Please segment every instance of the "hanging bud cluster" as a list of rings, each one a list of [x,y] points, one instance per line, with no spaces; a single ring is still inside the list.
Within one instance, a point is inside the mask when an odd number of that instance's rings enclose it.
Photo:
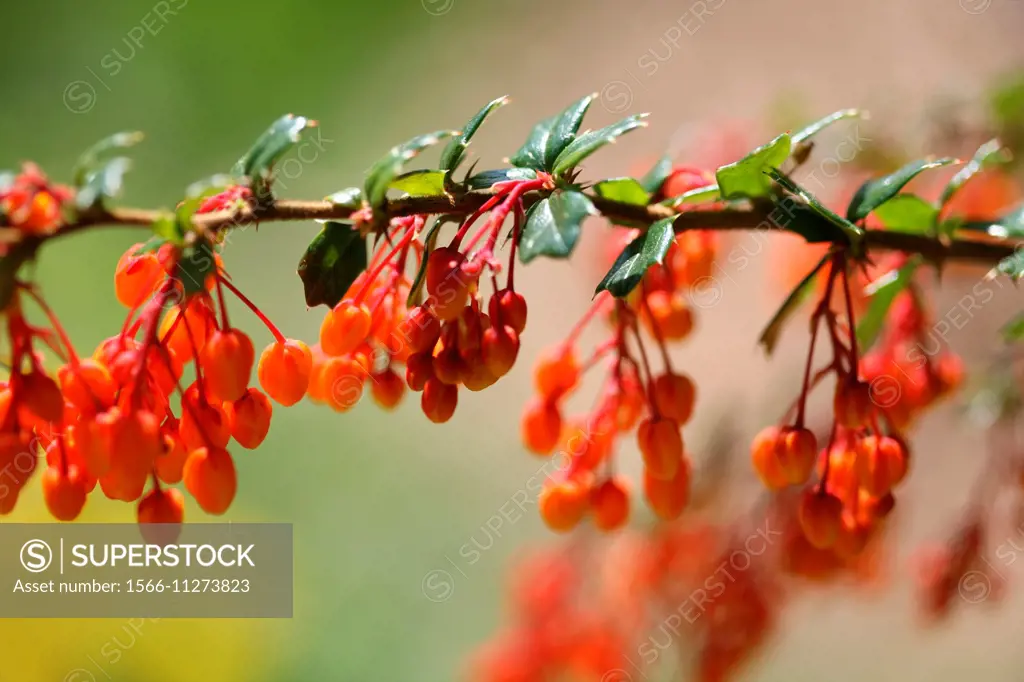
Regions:
[[[750,451],[754,468],[766,487],[777,492],[791,486],[804,487],[796,514],[803,537],[792,549],[795,564],[819,565],[829,563],[817,555],[830,552],[838,562],[853,560],[880,531],[894,504],[893,492],[905,478],[909,465],[909,449],[899,430],[901,425],[876,399],[871,385],[865,381],[862,362],[859,358],[850,285],[850,266],[840,251],[831,260],[826,289],[811,318],[812,335],[801,393],[789,414],[795,413],[793,421],[767,427],[755,437]],[[830,374],[836,381],[832,402],[833,423],[828,441],[821,450],[816,436],[806,425],[807,401],[812,389]],[[832,361],[812,376],[814,349],[822,327],[831,345]],[[846,309],[845,321],[831,309],[832,294],[841,278]]]
[[[314,365],[310,398],[345,413],[360,400],[368,383],[374,401],[387,410],[397,407],[407,389],[419,393],[422,412],[435,424],[449,421],[457,408],[460,389],[476,392],[491,386],[511,370],[517,358],[527,316],[527,303],[514,287],[516,247],[524,219],[522,198],[525,193],[547,186],[551,178],[542,173],[538,179],[495,184],[494,194],[480,209],[463,221],[447,246],[425,246],[417,239],[426,224],[423,216],[393,219],[388,229],[388,243],[378,251],[367,270],[357,278],[323,320],[318,347],[314,347]],[[503,287],[497,282],[504,266],[496,254],[508,215],[513,215],[507,274]],[[480,227],[475,223],[486,214],[488,220]]]
[[[4,411],[0,428],[7,458],[22,454],[22,460],[46,456],[42,482],[45,501],[55,518],[66,522],[79,517],[89,495],[98,489],[107,498],[134,503],[140,523],[181,523],[185,499],[172,485],[181,483],[206,513],[223,514],[233,501],[237,486],[235,462],[227,447],[231,441],[248,450],[258,447],[269,433],[273,402],[291,406],[305,395],[312,366],[311,352],[302,342],[286,339],[231,282],[220,258],[206,238],[195,234],[197,241],[185,248],[167,242],[154,251],[139,243],[129,248],[119,261],[114,278],[115,295],[129,311],[120,332],[102,341],[90,357],[79,357],[55,315],[32,285],[21,283],[7,312],[7,335],[12,349],[11,376],[2,388]],[[261,390],[250,384],[257,361],[252,339],[229,322],[225,291],[233,293],[266,324],[276,339],[259,356],[257,374]],[[54,331],[28,325],[21,311],[25,300],[34,301],[48,316]],[[63,362],[53,373],[46,371],[40,342]],[[9,513],[18,494],[16,489],[4,498],[1,511]],[[195,379],[185,387],[186,369]]]
[[[621,528],[629,519],[632,493],[625,478],[605,473],[612,469],[615,449],[621,437],[633,432],[644,463],[642,493],[653,512],[664,521],[678,518],[689,503],[692,464],[681,431],[693,414],[696,392],[692,378],[673,369],[666,344],[687,339],[693,330],[693,313],[686,295],[696,282],[710,275],[715,253],[715,238],[709,233],[694,231],[675,236],[662,263],[648,269],[637,287],[624,299],[615,299],[603,291],[566,339],[540,359],[534,370],[536,396],[526,405],[521,421],[522,441],[531,452],[545,457],[557,452],[566,460],[540,493],[539,508],[546,525],[558,531],[568,531],[586,519],[605,532]],[[565,417],[565,400],[576,391],[584,372],[596,367],[605,367],[605,381],[594,410],[580,417]],[[689,168],[677,168],[667,179],[662,192],[681,193],[714,182],[709,174]],[[604,316],[612,331],[611,337],[597,346],[588,357],[580,358],[578,339],[590,320]],[[662,369],[655,370],[648,350],[653,344]],[[615,254],[637,233],[623,230],[625,243],[616,243]]]

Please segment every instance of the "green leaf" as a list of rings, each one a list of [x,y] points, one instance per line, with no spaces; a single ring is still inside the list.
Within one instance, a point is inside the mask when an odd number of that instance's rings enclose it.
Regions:
[[[1014,254],[1003,259],[998,264],[988,275],[989,279],[993,278],[1000,273],[1007,275],[1015,282],[1019,281],[1024,275],[1024,253],[1015,252]]]
[[[786,299],[763,330],[759,338],[759,342],[765,349],[767,354],[771,355],[776,345],[780,334],[785,324],[792,315],[813,291],[817,274],[831,259],[831,254],[826,254],[789,294]]]
[[[472,138],[484,121],[492,112],[508,103],[509,99],[506,95],[490,102],[482,109],[463,127],[462,132],[449,141],[442,153],[439,167],[443,170],[454,170],[460,165],[464,158],[465,152]]]
[[[557,115],[542,120],[534,125],[527,139],[517,152],[507,162],[520,168],[527,168],[540,171],[545,169],[545,154],[552,127],[557,119]]]
[[[435,248],[440,228],[446,221],[442,217],[438,217],[434,221],[430,229],[425,236],[423,241],[424,248],[420,264],[414,279],[410,287],[407,299],[407,307],[413,307],[419,304],[420,295],[425,281],[425,277],[428,259],[431,253]]]
[[[514,166],[539,170],[549,170],[558,154],[574,139],[584,116],[596,95],[590,94],[575,102],[561,113],[542,120],[533,127],[526,141],[509,161]]]
[[[390,189],[401,191],[411,196],[441,196],[446,194],[446,181],[447,171],[427,169],[408,172],[395,178],[390,185]]]
[[[325,223],[321,231],[310,243],[298,266],[297,272],[303,283],[306,303],[311,308],[322,304],[332,308],[341,300],[354,281],[367,267],[368,257],[365,237],[349,224],[334,221]]]
[[[487,189],[499,183],[503,182],[525,180],[533,180],[537,179],[537,175],[535,171],[528,168],[514,167],[514,168],[483,171],[466,179],[465,184],[470,190]]]
[[[792,145],[790,135],[783,133],[767,144],[756,149],[739,161],[720,167],[715,174],[722,198],[729,200],[769,196],[772,184],[766,176],[767,169],[778,169],[781,165],[789,157]]]
[[[703,187],[695,188],[675,197],[664,200],[659,204],[672,208],[676,208],[683,205],[690,204],[696,204],[705,202],[718,200],[721,196],[720,189],[717,184],[713,184]]]
[[[864,232],[861,228],[846,220],[825,206],[813,195],[805,189],[797,185],[778,169],[771,168],[767,170],[767,175],[774,180],[787,191],[802,199],[810,210],[841,230],[846,239],[852,246],[859,248]]]
[[[940,201],[940,206],[945,206],[969,179],[981,171],[992,166],[1007,163],[1011,157],[1008,149],[1004,147],[998,139],[992,139],[980,146],[970,161],[961,168],[953,177],[944,189]]]
[[[232,175],[238,177],[243,176],[249,179],[251,189],[258,198],[268,195],[271,171],[273,166],[279,158],[300,140],[300,135],[305,129],[315,126],[316,122],[305,117],[288,114],[276,120],[256,141],[247,153],[238,160],[232,169]]]
[[[182,225],[174,215],[165,215],[160,217],[151,224],[151,229],[155,236],[160,238],[161,244],[165,242],[170,242],[179,245],[183,245],[185,232]]]
[[[603,146],[615,141],[619,136],[641,127],[646,127],[647,123],[643,120],[648,114],[636,114],[616,123],[601,129],[584,133],[575,139],[558,154],[551,167],[552,175],[562,175],[574,168],[585,158],[593,153]]]
[[[638,285],[649,268],[656,264],[661,264],[675,236],[673,228],[675,217],[668,217],[655,222],[645,231],[632,240],[619,255],[615,262],[596,288],[595,295],[605,290],[617,297],[625,297]]]
[[[353,210],[358,210],[362,205],[363,196],[361,187],[350,187],[334,193],[326,197],[326,200],[337,206],[347,208]]]
[[[106,200],[117,196],[121,192],[124,174],[131,168],[131,161],[125,157],[116,157],[86,173],[75,197],[76,208],[81,212],[86,212],[103,206]]]
[[[641,186],[652,196],[659,194],[665,182],[672,172],[672,159],[670,155],[666,154],[659,159],[659,160],[640,181]]]
[[[792,143],[794,147],[804,142],[825,128],[840,120],[864,116],[866,112],[856,109],[843,109],[835,112],[810,124],[799,131],[791,135]]]
[[[526,221],[520,237],[519,254],[521,262],[525,264],[540,256],[555,258],[565,258],[570,255],[578,240],[583,219],[589,215],[597,215],[597,211],[588,198],[580,192],[573,190],[557,191],[531,206],[526,216]]]
[[[934,234],[939,211],[934,205],[918,196],[911,194],[899,194],[875,209],[875,216],[885,225],[886,229],[890,231],[914,234]]]
[[[597,95],[594,93],[583,98],[572,105],[555,118],[551,127],[551,131],[544,149],[544,168],[550,169],[554,166],[559,155],[575,140],[585,115]]]
[[[215,273],[216,265],[212,243],[204,239],[199,239],[193,244],[185,248],[175,270],[175,278],[182,284],[186,296],[204,291],[207,278]]]
[[[100,161],[104,157],[112,151],[132,147],[144,139],[144,133],[137,131],[127,131],[114,134],[103,139],[88,148],[79,158],[73,170],[73,175],[75,186],[80,187],[84,185],[86,176]]]
[[[962,229],[983,231],[991,236],[1003,238],[1024,236],[1024,204],[1022,204],[996,223],[986,224],[969,223],[962,225]],[[1014,254],[1002,260],[989,274],[990,279],[1000,272],[1009,276],[1016,282],[1024,276],[1024,251],[1016,248]]]
[[[809,243],[842,243],[848,241],[842,228],[836,225],[832,220],[823,216],[799,198],[787,196],[774,202],[776,208],[769,215],[769,219],[777,228],[797,234],[803,238]]]
[[[1024,336],[1024,313],[1020,313],[1001,328],[1001,334],[1007,343],[1014,343],[1020,341]]]
[[[906,184],[923,171],[956,163],[956,159],[949,158],[917,160],[909,163],[893,173],[886,176],[865,182],[856,192],[847,209],[847,219],[853,222],[860,221],[873,211],[897,195]]]
[[[874,281],[866,291],[871,297],[868,309],[857,326],[856,333],[859,351],[863,353],[869,350],[875,343],[883,327],[890,308],[897,295],[911,283],[914,273],[923,260],[915,254],[903,266],[887,273]]]
[[[651,194],[634,178],[624,177],[600,181],[594,186],[594,190],[598,196],[613,201],[638,205],[647,205]]]
[[[426,149],[436,144],[441,140],[458,134],[457,131],[437,131],[418,136],[402,144],[395,146],[370,169],[365,182],[365,195],[371,207],[378,208],[382,206],[386,198],[387,190],[394,179],[402,171],[403,165]]]
[[[949,231],[950,236],[955,231],[980,232],[996,238],[1024,237],[1024,204],[1020,204],[1005,216],[994,222],[987,221],[975,222],[966,222],[955,217],[945,220],[944,224],[951,223]]]

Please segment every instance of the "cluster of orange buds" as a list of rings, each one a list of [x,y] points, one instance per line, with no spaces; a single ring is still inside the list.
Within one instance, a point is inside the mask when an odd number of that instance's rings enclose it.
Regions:
[[[410,283],[405,271],[411,252],[417,260],[422,257],[415,236],[424,224],[423,218],[417,217],[393,220],[392,227],[402,235],[393,249],[382,249],[368,268],[355,279],[342,300],[329,310],[322,321],[318,343],[313,348],[313,368],[308,397],[314,402],[328,405],[337,412],[348,412],[361,398],[369,378],[373,399],[384,409],[392,409],[399,404],[405,393],[405,383],[398,372],[408,359],[407,346],[394,343],[410,316],[407,306]]]
[[[619,301],[602,291],[564,341],[540,359],[533,372],[537,394],[526,406],[520,424],[525,447],[537,455],[548,456],[558,450],[563,459],[561,469],[546,482],[539,499],[539,510],[546,524],[555,531],[568,532],[588,516],[600,530],[610,531],[622,527],[630,518],[630,487],[622,477],[609,473],[617,438],[635,429],[644,464],[643,493],[656,516],[667,521],[680,517],[689,500],[691,468],[680,430],[692,417],[695,401],[695,385],[687,375],[673,371],[666,343],[686,339],[693,329],[693,314],[686,294],[694,283],[711,275],[716,241],[712,233],[686,232],[673,239],[663,262],[648,269],[637,288]],[[564,401],[574,392],[584,372],[604,362],[607,369],[605,384],[595,408],[585,416],[566,419],[563,415]],[[576,348],[578,339],[589,321],[604,315],[612,329],[612,337],[597,346],[589,358],[580,363]],[[661,192],[680,193],[714,183],[713,175],[688,168],[677,168],[665,182]],[[654,374],[640,331],[641,325],[659,348],[663,367],[661,374]],[[617,253],[637,232],[623,229],[614,240]]]
[[[321,326],[319,347],[314,349],[314,374],[309,397],[342,412],[351,409],[360,399],[368,379],[375,402],[388,410],[400,403],[406,388],[421,393],[421,410],[434,423],[446,423],[456,411],[460,386],[475,393],[492,385],[509,372],[516,361],[527,318],[526,300],[513,289],[516,246],[524,218],[522,196],[551,182],[542,172],[539,179],[496,184],[493,197],[463,222],[448,245],[427,249],[416,240],[426,221],[422,215],[391,220],[388,239],[395,246],[382,248],[337,304],[326,315]],[[504,265],[494,255],[502,227],[510,213],[514,218],[506,284],[500,289],[497,278]],[[489,272],[494,294],[486,299],[480,282]],[[490,211],[489,220],[474,234],[466,239],[477,220]],[[419,274],[414,292],[406,271],[413,266]],[[419,299],[421,286],[427,298],[415,306],[408,298]],[[404,377],[395,371],[405,365]]]
[[[775,492],[791,486],[804,486],[796,516],[806,542],[815,550],[835,553],[837,561],[850,561],[861,553],[874,535],[878,534],[894,504],[893,491],[906,476],[909,464],[909,450],[895,422],[875,399],[872,387],[865,381],[858,352],[848,263],[844,254],[837,251],[831,262],[826,290],[812,316],[811,339],[801,393],[788,414],[796,413],[792,423],[767,427],[755,437],[750,451],[754,468],[766,487]],[[833,421],[828,444],[819,452],[816,435],[804,425],[809,392],[830,373],[837,379],[832,403]],[[833,358],[827,366],[812,376],[813,354],[822,323],[832,344]],[[798,543],[791,558],[799,573],[801,562],[808,562],[807,573],[814,573],[814,567],[824,562],[821,556]],[[831,308],[832,291],[841,276],[846,304],[845,329]]]
[[[595,682],[626,679],[611,675],[627,667],[629,633],[613,611],[597,600],[580,600],[584,576],[581,565],[564,549],[556,549],[527,558],[513,571],[510,589],[511,624],[476,651],[467,676],[475,682],[530,682],[543,679],[570,679]]]
[[[885,408],[889,418],[898,429],[906,430],[921,413],[956,390],[963,380],[963,368],[961,359],[947,348],[940,337],[944,334],[936,327],[931,327],[918,289],[913,284],[895,296],[886,319],[886,329],[878,345],[861,359],[861,374],[873,389],[876,401]],[[894,270],[904,266],[906,255],[897,254],[890,257],[885,269]]]
[[[73,192],[70,188],[50,183],[41,170],[33,164],[26,162],[21,173],[11,178],[6,183],[0,182],[0,213],[4,225],[16,228],[28,234],[45,234],[56,230],[63,222],[63,206],[73,198]]]
[[[626,682],[650,677],[664,666],[665,658],[687,658],[693,667],[686,679],[715,682],[732,679],[756,656],[775,629],[782,606],[773,549],[774,530],[762,524],[745,539],[738,533],[741,525],[683,524],[662,525],[643,533],[618,532],[613,541],[590,544],[585,537],[575,544],[545,551],[517,565],[510,576],[511,623],[477,650],[468,677],[476,682],[523,682],[540,679],[571,679],[592,682]]]
[[[234,499],[237,483],[235,464],[227,449],[230,440],[249,450],[258,446],[268,433],[272,411],[270,398],[285,406],[298,402],[305,395],[312,364],[311,352],[301,343],[287,338],[233,285],[211,243],[196,235],[203,248],[180,247],[168,242],[151,251],[138,244],[128,249],[118,264],[114,279],[117,299],[130,310],[121,331],[101,342],[90,358],[79,357],[57,319],[33,287],[19,283],[19,295],[6,312],[13,353],[11,378],[4,390],[6,409],[2,431],[12,453],[26,447],[33,458],[42,447],[47,467],[42,478],[44,498],[53,517],[70,522],[80,514],[88,496],[97,486],[110,499],[136,503],[139,523],[181,523],[184,501],[181,492],[168,486],[181,482],[206,513],[223,514]],[[231,291],[266,324],[276,339],[260,355],[257,373],[262,391],[249,385],[256,359],[252,339],[229,323],[224,291]],[[28,325],[19,311],[21,293],[35,300],[47,314],[58,337]],[[32,339],[41,339],[64,361],[53,379],[43,371],[40,357],[32,349]],[[195,380],[185,389],[181,382],[187,364],[192,363]],[[176,394],[180,399],[177,412],[171,398]],[[5,499],[4,512],[14,504]]]
[[[696,679],[702,682],[722,682],[733,677],[761,648],[774,629],[779,612],[778,593],[769,573],[753,565],[749,570],[733,572],[734,582],[722,586],[721,596],[711,600],[702,616],[695,623],[702,640],[696,663]],[[730,547],[722,556],[720,565],[725,565],[736,550]]]
[[[521,431],[525,446],[536,455],[550,456],[558,449],[562,460],[559,470],[546,481],[538,502],[541,515],[547,526],[561,533],[572,529],[589,515],[598,529],[609,531],[622,527],[628,520],[630,508],[630,489],[623,477],[602,473],[610,470],[617,438],[635,429],[644,464],[644,494],[655,513],[666,521],[680,516],[689,499],[691,467],[683,442],[682,427],[692,416],[696,389],[690,377],[673,371],[662,338],[655,336],[662,353],[664,372],[654,375],[641,335],[636,312],[625,302],[602,292],[566,340],[540,358],[533,373],[537,395],[528,403],[522,416]],[[563,419],[563,404],[578,386],[584,372],[604,362],[607,368],[606,383],[594,410],[583,418]],[[582,365],[577,359],[576,342],[588,322],[601,313],[609,315],[614,326],[613,336],[598,347]]]

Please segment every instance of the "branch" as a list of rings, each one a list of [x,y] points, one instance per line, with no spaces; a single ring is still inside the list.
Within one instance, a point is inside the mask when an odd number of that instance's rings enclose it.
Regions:
[[[867,230],[863,244],[868,250],[897,251],[920,255],[934,262],[957,261],[978,262],[993,265],[1014,254],[1017,246],[1015,242],[968,239],[956,239],[943,242],[929,236],[882,230]],[[195,215],[192,220],[197,227],[214,231],[267,222],[326,220],[344,220],[352,217],[356,209],[326,201],[278,200],[266,207],[252,206],[239,210]],[[692,230],[742,231],[785,231],[785,226],[774,219],[775,208],[770,202],[744,209],[696,210],[678,214],[674,226],[676,233]],[[482,189],[451,196],[406,197],[387,201],[380,213],[388,217],[435,214],[469,215],[480,208],[493,194]],[[16,229],[0,228],[0,243],[11,243],[33,239],[39,242],[101,226],[148,226],[164,215],[164,211],[130,208],[116,208],[84,215],[53,234],[40,237],[22,237]],[[606,219],[613,223],[641,227],[676,214],[672,209],[656,204],[644,206],[588,196],[594,205]],[[527,208],[550,192],[534,192],[523,199]]]

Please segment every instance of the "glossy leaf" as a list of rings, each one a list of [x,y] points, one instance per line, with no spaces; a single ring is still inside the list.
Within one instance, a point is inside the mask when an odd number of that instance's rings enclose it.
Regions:
[[[297,271],[303,283],[306,303],[310,307],[321,305],[332,307],[340,301],[356,279],[367,267],[368,259],[366,239],[349,224],[334,221],[325,223],[320,233],[313,239],[299,263]]]
[[[791,135],[792,143],[794,147],[808,140],[822,130],[836,122],[842,120],[864,116],[866,112],[856,109],[844,109],[833,113],[808,125],[799,131]]]
[[[775,208],[769,215],[769,219],[775,228],[791,232],[800,236],[808,243],[842,243],[848,241],[843,230],[829,219],[823,216],[800,198],[787,197],[775,202]]]
[[[768,169],[778,169],[789,156],[791,149],[791,137],[784,133],[765,145],[756,149],[739,161],[720,167],[715,174],[723,199],[738,199],[764,197],[770,195],[771,183],[766,174]]]
[[[584,116],[596,96],[591,94],[575,102],[561,113],[542,120],[534,126],[527,140],[509,161],[512,165],[537,170],[549,170],[556,158],[575,137]]]
[[[636,114],[616,123],[601,129],[584,133],[571,142],[557,157],[551,167],[552,175],[563,175],[575,167],[584,159],[605,145],[613,142],[620,136],[628,132],[647,125],[644,120],[648,114]]]
[[[508,96],[503,96],[490,102],[465,124],[461,132],[451,139],[442,152],[439,166],[440,170],[454,170],[460,165],[464,158],[466,150],[472,138],[488,116],[497,109],[509,102]]]
[[[659,203],[662,205],[675,208],[683,205],[703,203],[720,199],[721,195],[718,185],[714,184],[703,187],[695,188],[675,197],[674,196]]]
[[[426,149],[442,140],[457,134],[457,131],[437,131],[432,133],[421,135],[394,147],[369,170],[365,184],[365,196],[371,207],[378,208],[383,205],[388,188],[407,162]]]
[[[1009,276],[1015,282],[1019,281],[1024,275],[1024,254],[1014,254],[1002,260],[990,274],[994,276],[999,273]]]
[[[918,196],[911,194],[899,194],[875,209],[875,215],[885,226],[887,230],[898,232],[916,234],[934,234],[939,211],[934,205]]]
[[[545,170],[545,154],[552,127],[558,117],[557,115],[545,119],[534,125],[526,141],[514,155],[508,159],[509,163],[516,167],[537,170]]]
[[[971,232],[981,232],[996,238],[1017,238],[1024,237],[1024,204],[1020,204],[1005,216],[994,222],[987,221],[977,222],[966,222],[952,218],[945,222],[953,222],[956,230]]]
[[[773,352],[785,324],[808,296],[814,291],[817,274],[831,260],[831,254],[826,254],[789,294],[786,299],[763,330],[759,338],[759,342],[765,349],[768,356]]]
[[[865,231],[840,216],[825,206],[812,194],[795,183],[777,169],[768,169],[767,174],[787,191],[803,200],[810,210],[836,227],[843,233],[847,242],[858,248]]]
[[[326,200],[337,206],[347,208],[353,210],[357,210],[362,206],[363,196],[362,189],[357,187],[349,187],[334,193],[326,197]]]
[[[649,268],[654,265],[663,263],[666,254],[675,237],[674,228],[675,217],[668,217],[654,223],[630,242],[619,255],[614,263],[597,287],[595,295],[606,290],[616,297],[625,297],[638,285]]]
[[[588,198],[577,190],[560,190],[532,205],[527,213],[519,244],[519,255],[522,263],[528,263],[538,256],[546,256],[552,258],[566,258],[571,254],[579,238],[582,221],[589,215],[596,215],[597,211]]]
[[[866,291],[871,296],[868,308],[858,323],[856,334],[860,353],[864,353],[874,345],[883,327],[892,304],[898,294],[907,288],[912,281],[914,273],[923,260],[918,256],[913,256],[901,267],[887,273],[874,281]]]
[[[75,197],[76,208],[83,213],[103,206],[107,199],[115,197],[120,194],[123,184],[124,175],[131,168],[131,161],[125,157],[116,157],[86,173]]]
[[[144,133],[136,131],[119,132],[101,140],[90,147],[80,156],[73,170],[74,184],[79,188],[85,184],[86,175],[110,152],[131,147],[137,144],[144,139]]]
[[[644,189],[652,196],[659,194],[665,182],[671,174],[672,170],[672,157],[666,154],[651,168],[639,182]]]
[[[1011,237],[1018,238],[1024,236],[1024,203],[1009,214],[995,223],[984,226],[984,231],[989,235],[1002,238]],[[990,275],[1000,272],[1009,276],[1015,281],[1024,277],[1024,252],[1017,248],[1013,255],[1007,257],[1000,262]]]
[[[960,189],[975,175],[985,169],[995,165],[1009,162],[1010,158],[1009,150],[1005,148],[998,139],[992,139],[980,146],[970,161],[958,171],[944,188],[940,201],[940,206],[945,206]]]
[[[537,179],[537,175],[534,170],[527,168],[514,167],[514,168],[483,171],[466,179],[465,184],[470,190],[487,189],[498,183],[511,181],[524,180],[533,180]]]
[[[593,189],[597,195],[608,200],[637,205],[647,205],[650,199],[650,194],[636,179],[626,177],[605,180],[598,182]]]
[[[859,221],[865,218],[873,211],[897,195],[904,186],[923,171],[956,163],[955,159],[950,158],[917,160],[907,164],[893,173],[880,178],[867,181],[857,190],[847,209],[847,219],[853,222]]]
[[[446,180],[447,172],[439,170],[418,170],[406,173],[395,178],[390,185],[390,189],[401,191],[411,196],[441,196],[446,194]]]
[[[181,284],[186,295],[192,294],[204,291],[207,279],[215,273],[216,267],[213,245],[205,239],[200,239],[184,249],[175,271],[175,277]]]
[[[239,159],[232,169],[232,174],[237,177],[245,177],[249,179],[251,189],[259,198],[268,193],[272,166],[293,146],[299,142],[301,133],[307,128],[315,126],[316,122],[305,117],[288,114],[276,120],[256,141],[246,154]]]
[[[549,170],[554,166],[559,155],[575,140],[585,115],[596,96],[596,93],[587,96],[575,103],[564,111],[554,120],[545,149],[544,160],[544,167]]]

